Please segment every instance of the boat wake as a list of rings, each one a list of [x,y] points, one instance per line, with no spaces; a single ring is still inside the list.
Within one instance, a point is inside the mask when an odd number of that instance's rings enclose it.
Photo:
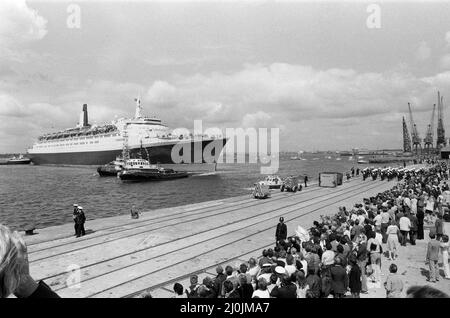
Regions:
[[[203,176],[207,176],[216,175],[219,173],[215,172],[209,172],[205,173],[193,173],[192,176],[198,176],[196,177]]]

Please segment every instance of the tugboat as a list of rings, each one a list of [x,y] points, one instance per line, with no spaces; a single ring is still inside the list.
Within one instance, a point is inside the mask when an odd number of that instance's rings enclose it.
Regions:
[[[6,163],[8,165],[17,165],[30,164],[31,160],[28,158],[23,157],[23,155],[19,155],[18,157],[15,156],[9,159]]]
[[[150,164],[149,160],[141,159],[129,159],[124,166],[121,171],[118,172],[117,175],[122,181],[159,181],[175,179],[189,177],[187,172],[176,171],[169,169],[162,168],[157,165]]]
[[[105,165],[99,166],[97,169],[98,174],[103,177],[106,176],[117,176],[117,173],[122,170],[123,167],[125,163],[123,159],[117,156],[116,160],[109,163]]]

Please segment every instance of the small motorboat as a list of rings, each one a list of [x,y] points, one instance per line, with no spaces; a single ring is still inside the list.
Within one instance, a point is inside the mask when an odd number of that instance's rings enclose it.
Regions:
[[[360,164],[367,164],[370,162],[367,160],[358,160],[357,163]]]
[[[278,176],[274,175],[269,175],[271,176],[267,176],[264,181],[261,181],[265,184],[269,186],[269,189],[278,189],[280,188],[282,183],[282,179]]]
[[[167,169],[160,167],[157,165],[150,164],[150,162],[144,159],[128,159],[120,172],[117,173],[117,177],[124,181],[158,181],[169,180],[188,177],[189,175],[187,172],[175,171],[172,169]]]
[[[6,161],[6,164],[9,165],[18,165],[29,164],[31,163],[31,159],[23,157],[23,155],[19,155],[18,157],[14,156]]]

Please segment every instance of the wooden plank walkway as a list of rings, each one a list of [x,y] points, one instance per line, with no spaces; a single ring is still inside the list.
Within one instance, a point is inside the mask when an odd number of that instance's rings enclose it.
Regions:
[[[340,205],[350,206],[366,197],[391,188],[396,182],[363,180],[360,178],[351,180],[336,188],[320,188],[316,186],[308,187],[304,191],[293,193],[274,191],[271,198],[264,200],[253,199],[249,195],[171,208],[150,211],[143,213],[139,219],[133,220],[127,215],[88,221],[85,228],[89,234],[81,238],[73,237],[73,223],[39,230],[37,235],[27,237],[31,275],[36,279],[44,279],[61,297],[135,297],[145,290],[150,290],[155,297],[167,297],[171,295],[173,283],[177,280],[187,286],[188,276],[193,273],[201,273],[200,278],[206,275],[214,275],[216,263],[238,265],[252,256],[259,256],[262,249],[273,246],[275,229],[279,217],[284,216],[290,236],[298,225],[309,227],[320,215],[334,213]],[[80,268],[80,288],[71,286],[70,279],[75,274],[70,271],[75,265]]]

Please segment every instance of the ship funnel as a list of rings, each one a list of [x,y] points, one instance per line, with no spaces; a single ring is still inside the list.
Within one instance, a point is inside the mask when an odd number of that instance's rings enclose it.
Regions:
[[[87,108],[87,104],[84,104],[83,107],[83,127],[85,127],[89,126],[88,121],[88,115]]]

